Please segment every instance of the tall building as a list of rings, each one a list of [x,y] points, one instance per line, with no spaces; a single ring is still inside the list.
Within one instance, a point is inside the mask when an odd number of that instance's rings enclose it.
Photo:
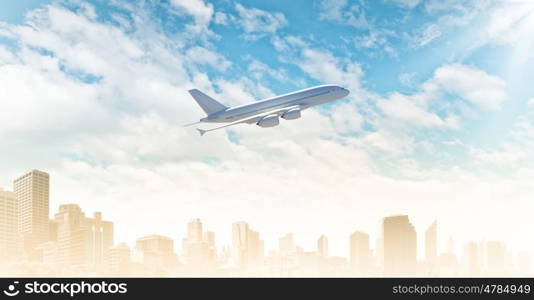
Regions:
[[[321,235],[317,242],[317,251],[319,256],[324,258],[328,257],[328,239],[326,236],[322,235]]]
[[[486,244],[486,269],[487,275],[492,276],[504,276],[506,271],[505,264],[506,266],[505,260],[506,252],[504,243],[497,241],[487,241]]]
[[[204,240],[210,247],[215,248],[215,233],[210,231],[206,231],[205,233],[204,231]]]
[[[152,234],[138,239],[136,241],[136,245],[134,251],[134,260],[142,263],[151,268],[162,268],[162,269],[176,265],[177,259],[174,250],[174,241],[170,238],[164,236]]]
[[[416,255],[417,251],[416,232],[413,226],[410,222],[407,215],[401,215],[399,216],[394,216],[383,218],[383,231],[384,273],[385,275],[394,277],[399,276],[416,276]]]
[[[446,251],[442,253],[439,257],[439,270],[440,276],[451,277],[457,276],[460,270],[459,266],[458,259],[454,251],[455,247],[454,246],[454,239],[450,235],[447,244]]]
[[[24,255],[28,258],[33,260],[37,259],[36,246],[40,244],[48,241],[49,235],[49,174],[38,170],[34,170],[14,180],[13,185],[14,192],[17,200],[18,214],[18,232],[22,241]]]
[[[264,247],[263,242],[260,238],[259,232],[254,231],[249,229],[248,236],[248,261],[249,265],[256,266],[260,265],[263,260],[264,252]]]
[[[425,260],[427,267],[427,275],[434,276],[438,275],[438,263],[437,240],[437,221],[434,221],[425,232]]]
[[[58,224],[55,220],[51,219],[50,221],[49,219],[49,241],[56,242],[57,240],[58,228]]]
[[[522,251],[518,253],[517,262],[517,269],[518,275],[523,276],[530,276],[531,258],[529,253],[525,251]]]
[[[241,268],[255,266],[259,265],[263,260],[263,242],[260,238],[259,233],[250,229],[248,223],[242,221],[233,223],[232,228],[232,258],[235,264]]]
[[[17,204],[15,194],[12,192],[0,189],[0,260],[11,260],[17,257],[18,249],[17,217]]]
[[[115,247],[110,249],[110,255],[109,264],[110,270],[116,274],[123,274],[128,275],[130,271],[131,265],[131,254],[130,247],[126,243],[122,243]]]
[[[279,250],[281,255],[284,256],[289,256],[295,253],[295,249],[296,250],[294,241],[292,233],[289,233],[279,239]]]
[[[215,233],[210,231],[206,231],[205,233],[204,231],[204,242],[207,243],[209,251],[209,259],[211,262],[215,263],[217,259],[217,251],[215,241]]]
[[[103,221],[100,212],[95,212],[93,218],[87,218],[78,205],[74,204],[64,204],[59,207],[59,212],[55,214],[54,220],[57,224],[57,262],[66,265],[78,265],[101,266],[109,263],[109,251],[113,246],[113,223],[108,221]]]
[[[188,240],[191,242],[199,242],[203,241],[203,228],[202,223],[200,219],[196,218],[197,219],[192,219],[188,224],[187,229],[188,227]]]
[[[57,264],[58,262],[58,246],[57,242],[51,241],[37,245],[36,249],[39,251],[42,263],[47,264]]]
[[[83,221],[84,215],[78,205],[71,204],[69,205],[61,205],[58,212],[55,216],[55,221],[58,225],[57,240],[57,262],[66,265],[75,265],[84,264],[86,261],[86,254],[85,240],[86,232],[82,225]]]
[[[202,223],[198,218],[190,221],[187,225],[188,233],[187,237],[183,239],[183,254],[186,264],[197,270],[201,268],[205,268],[214,263],[214,247],[211,246],[209,240],[214,244],[214,234],[211,232],[204,235]]]
[[[246,266],[248,263],[248,248],[249,228],[248,223],[241,221],[240,222],[236,222],[232,224],[232,250],[231,252],[233,261],[237,266],[242,267]]]
[[[467,276],[477,276],[481,274],[481,250],[478,244],[474,241],[470,241],[465,245],[464,250],[464,271]]]
[[[350,263],[352,272],[356,275],[361,276],[365,276],[369,275],[371,260],[371,253],[369,241],[369,235],[365,233],[356,231],[350,237]]]

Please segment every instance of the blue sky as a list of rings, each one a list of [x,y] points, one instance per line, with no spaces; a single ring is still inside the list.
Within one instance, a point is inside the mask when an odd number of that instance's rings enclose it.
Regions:
[[[49,171],[53,176],[53,205],[73,201],[88,210],[103,210],[110,218],[139,231],[117,230],[127,239],[134,239],[138,232],[160,231],[172,221],[175,228],[196,215],[212,222],[212,227],[222,227],[238,219],[251,219],[266,235],[274,237],[293,227],[308,244],[323,229],[302,226],[320,215],[325,231],[336,237],[358,228],[375,234],[376,219],[391,213],[410,213],[416,225],[427,226],[435,218],[446,220],[455,215],[460,222],[442,222],[444,230],[470,238],[507,238],[516,246],[526,248],[533,246],[508,233],[532,206],[533,188],[534,89],[530,73],[534,66],[534,3],[530,1],[420,0],[212,1],[25,1],[10,1],[0,4],[0,99],[2,103],[0,137],[9,142],[0,152],[0,185],[9,190],[13,178],[33,167]],[[323,83],[335,83],[351,89],[350,97],[305,112],[302,119],[268,130],[242,125],[199,138],[194,128],[180,127],[204,116],[186,91],[197,87],[230,106]],[[148,228],[136,227],[125,212],[115,209],[126,204],[154,221]],[[509,228],[492,228],[493,235],[486,236],[486,225],[505,211],[511,218]],[[480,207],[490,207],[469,231],[462,227]],[[246,182],[236,197],[232,187],[238,182]],[[182,234],[181,229],[168,229],[164,233],[175,236]],[[278,216],[282,221],[274,227],[268,216]],[[177,222],[172,210],[170,206],[181,212]],[[370,211],[359,216],[362,206]],[[294,199],[280,203],[271,199]],[[185,200],[176,204],[174,196]]]

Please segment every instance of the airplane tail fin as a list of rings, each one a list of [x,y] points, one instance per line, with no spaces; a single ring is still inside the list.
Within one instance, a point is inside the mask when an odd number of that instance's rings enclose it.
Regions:
[[[191,95],[199,105],[205,112],[208,115],[220,111],[227,109],[227,107],[220,103],[215,100],[197,89],[193,89],[188,91]]]

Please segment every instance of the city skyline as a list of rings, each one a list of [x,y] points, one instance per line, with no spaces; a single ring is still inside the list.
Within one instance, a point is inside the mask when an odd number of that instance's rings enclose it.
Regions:
[[[255,231],[247,221],[232,222],[232,240],[230,244],[217,241],[217,231],[210,231],[199,218],[190,219],[185,225],[187,234],[182,239],[154,233],[137,237],[134,243],[125,243],[114,235],[115,222],[102,219],[102,212],[96,211],[90,219],[78,204],[71,203],[59,205],[57,213],[47,220],[46,230],[41,229],[27,241],[28,226],[11,226],[15,224],[22,224],[35,210],[41,215],[49,215],[49,173],[33,170],[14,180],[18,193],[0,190],[0,217],[11,216],[15,206],[18,223],[6,218],[0,229],[0,250],[8,254],[16,243],[21,251],[17,257],[8,255],[2,260],[4,264],[28,261],[43,263],[49,266],[84,266],[93,272],[116,272],[123,275],[138,274],[140,265],[146,270],[164,270],[184,275],[222,275],[237,276],[241,275],[274,276],[381,276],[391,277],[406,276],[512,276],[516,274],[530,274],[531,254],[524,251],[510,250],[504,242],[494,240],[470,241],[462,244],[463,252],[455,252],[453,236],[449,236],[444,251],[438,250],[438,221],[434,220],[427,228],[418,230],[424,234],[424,239],[418,239],[417,229],[411,224],[408,215],[395,215],[383,217],[380,223],[381,233],[372,240],[367,233],[356,230],[346,238],[346,255],[330,255],[329,237],[323,234],[317,234],[315,248],[304,248],[295,240],[293,232],[289,231],[278,239],[278,247],[274,249],[265,249],[261,231]],[[424,244],[424,254],[418,253],[418,244]],[[37,193],[28,194],[20,191],[36,189]],[[229,269],[231,273],[216,273],[220,270]],[[39,203],[34,206],[19,205],[25,203]],[[17,235],[10,232],[10,228],[17,231]],[[19,242],[8,241],[15,237]]]
[[[481,230],[477,232],[473,232],[468,236],[461,236],[447,227],[448,220],[445,218],[440,220],[440,226],[443,232],[447,232],[447,235],[440,235],[438,245],[440,251],[445,251],[449,235],[453,235],[459,244],[467,243],[472,240],[472,236],[477,236],[479,240],[496,240],[505,241],[507,245],[524,251],[533,252],[529,247],[515,245],[506,239],[506,234],[498,235],[493,235],[492,232]],[[345,256],[347,252],[342,250],[345,246],[344,237],[353,233],[345,226],[342,230],[342,234],[331,231],[327,232],[330,242],[333,254]],[[187,236],[187,231],[175,224],[175,226],[166,226],[156,227],[152,230],[141,230],[145,236],[151,234],[158,232],[167,236]],[[318,236],[313,232],[300,230],[294,232],[302,245],[307,248],[311,249],[316,246]],[[285,228],[275,232],[263,229],[263,234],[269,238],[265,238],[265,245],[266,249],[273,249],[278,247],[277,241],[279,237],[288,232]],[[362,231],[374,237],[378,237],[380,225],[376,225],[380,217],[374,217],[372,222],[357,226],[352,226],[357,231]],[[419,228],[425,228],[431,225],[435,220],[434,218],[427,216],[423,218],[414,214],[409,214],[412,222]],[[126,228],[119,226],[118,231],[123,238],[119,241],[131,243],[132,245],[138,237]],[[225,218],[224,222],[213,223],[211,219],[207,217],[203,217],[207,225],[204,226],[211,228],[226,228],[225,224],[236,222],[231,218]],[[226,230],[219,233],[218,238],[230,245],[232,240],[231,230]],[[424,245],[420,243],[417,250],[418,259],[424,258],[425,253]],[[417,240],[424,240],[424,233],[422,229],[417,232]],[[408,214],[406,210],[400,210],[389,214],[396,215]],[[189,217],[185,216],[177,216],[181,221],[176,222],[189,222]],[[62,203],[55,203],[54,198],[51,198],[54,207],[59,207]],[[91,207],[91,203],[78,203],[84,207]],[[122,223],[130,221],[127,213],[125,218]],[[319,232],[326,232],[320,226],[316,231]],[[101,209],[94,207],[89,211],[100,211]],[[482,229],[484,224],[472,224]],[[416,222],[421,219],[425,219],[430,221],[420,222]],[[9,193],[11,190],[3,188],[3,191]],[[205,211],[196,215],[199,216],[205,215]],[[458,246],[456,251],[462,251],[461,247]],[[356,213],[355,217],[357,220],[360,215]],[[113,210],[107,214],[113,216]],[[247,220],[246,216],[240,219]],[[149,210],[143,213],[150,213]],[[113,219],[118,220],[114,216]],[[372,244],[374,247],[374,240]]]

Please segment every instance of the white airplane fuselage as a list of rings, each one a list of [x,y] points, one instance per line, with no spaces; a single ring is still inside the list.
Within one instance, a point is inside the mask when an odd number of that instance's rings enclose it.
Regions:
[[[347,96],[350,92],[346,89],[335,85],[322,85],[274,97],[248,104],[228,108],[218,112],[213,113],[200,120],[201,122],[218,123],[223,123],[234,122],[245,119],[249,117],[263,113],[267,113],[271,111],[282,110],[286,108],[290,109],[294,107],[303,110],[309,107],[333,101]]]

